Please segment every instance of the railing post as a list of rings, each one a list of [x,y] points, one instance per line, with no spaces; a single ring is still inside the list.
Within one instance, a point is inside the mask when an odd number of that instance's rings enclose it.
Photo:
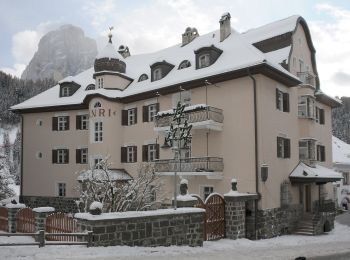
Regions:
[[[39,248],[44,247],[45,245],[45,231],[43,230],[39,230],[38,235]]]
[[[93,243],[93,232],[92,231],[88,231],[87,238],[87,247],[91,247]]]

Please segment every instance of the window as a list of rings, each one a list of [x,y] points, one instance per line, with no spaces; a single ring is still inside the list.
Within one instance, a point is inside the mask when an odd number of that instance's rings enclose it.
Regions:
[[[86,88],[85,90],[87,91],[90,90],[95,90],[95,85],[93,84],[89,84]]]
[[[102,142],[103,140],[103,122],[99,121],[100,122],[95,122],[94,125],[94,142]]]
[[[285,138],[281,137],[277,137],[277,157],[280,158],[290,158],[290,139]]]
[[[181,62],[178,68],[179,70],[190,67],[191,65],[190,61],[186,60],[185,60]]]
[[[57,195],[60,197],[65,197],[66,195],[66,183],[58,183],[58,191]]]
[[[79,130],[88,130],[89,123],[89,119],[88,115],[77,115],[76,118],[76,129]]]
[[[125,147],[121,147],[121,162],[124,163],[132,163],[137,162],[137,146],[127,146]]]
[[[139,82],[147,80],[148,78],[147,74],[143,74],[139,77],[138,82]]]
[[[122,110],[122,125],[133,125],[137,123],[137,108],[131,108],[133,109]]]
[[[155,103],[147,106],[143,106],[143,122],[153,122],[156,115],[159,110],[159,103]]]
[[[52,126],[53,131],[62,131],[69,130],[69,116],[59,116],[57,117],[53,117]]]
[[[316,107],[315,114],[316,112],[315,118],[316,122],[320,124],[325,124],[325,122],[324,109],[322,109],[318,107]]]
[[[184,105],[186,106],[186,107],[191,105],[191,92],[189,91],[183,91],[180,93],[173,94],[172,101],[172,106],[175,108],[177,105],[179,101]]]
[[[62,95],[60,96],[65,97],[66,97],[70,96],[70,87],[66,86],[67,87],[62,87],[62,91],[61,89],[62,93]]]
[[[307,118],[314,119],[315,117],[315,101],[313,97],[309,96],[300,96],[298,99],[298,116],[303,118]]]
[[[306,140],[300,140],[299,143],[299,159],[302,160],[315,160],[316,154],[316,150],[315,152],[316,146],[316,140],[313,140],[310,139]]]
[[[202,192],[204,200],[206,200],[209,195],[214,192],[214,187],[210,186],[203,186],[202,188]]]
[[[160,80],[162,77],[162,72],[161,68],[158,68],[154,70],[153,73],[153,81]]]
[[[317,161],[324,162],[326,160],[325,151],[325,146],[321,145],[317,145]]]
[[[203,54],[199,56],[198,61],[199,68],[201,68],[208,67],[210,64],[210,55],[208,54]]]
[[[343,185],[349,185],[349,173],[347,172],[345,172],[341,175],[343,175]]]
[[[102,78],[98,78],[97,83],[98,83],[97,86],[99,88],[103,88],[104,86],[104,79]]]
[[[43,122],[41,119],[38,119],[36,122],[37,127],[38,126],[42,126]]]
[[[102,158],[95,158],[94,161],[94,168],[97,169],[102,169],[103,168],[101,164],[100,166],[100,164],[102,160]]]
[[[69,150],[67,149],[56,149],[52,151],[52,163],[57,164],[68,164],[69,162]]]
[[[76,152],[76,163],[79,164],[87,164],[88,162],[88,148],[80,148],[82,149],[77,149]]]
[[[278,89],[276,89],[276,108],[281,111],[285,112],[289,112],[289,94],[283,92]]]
[[[142,161],[145,162],[150,161],[154,161],[155,159],[159,159],[159,144],[151,144],[147,145],[143,145],[142,150]]]

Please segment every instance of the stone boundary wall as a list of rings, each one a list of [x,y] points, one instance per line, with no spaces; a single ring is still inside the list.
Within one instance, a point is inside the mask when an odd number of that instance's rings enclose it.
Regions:
[[[204,230],[204,210],[195,208],[178,208],[177,210],[169,209],[152,211],[138,212],[108,213],[100,215],[92,215],[88,213],[79,213],[74,216],[78,219],[78,227],[82,232],[87,231],[93,231],[93,246],[113,246],[117,245],[138,246],[165,246],[178,245],[203,246]]]
[[[29,207],[31,208],[46,207],[53,207],[55,208],[57,212],[70,213],[76,213],[78,212],[78,208],[75,202],[78,198],[55,197],[51,197],[31,196],[21,196],[22,202],[23,203]]]

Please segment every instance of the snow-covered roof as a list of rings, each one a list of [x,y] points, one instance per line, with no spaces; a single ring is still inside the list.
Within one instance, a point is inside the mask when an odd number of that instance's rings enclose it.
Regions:
[[[99,181],[106,180],[109,178],[110,181],[124,181],[131,180],[132,178],[125,170],[121,169],[112,169],[107,171],[108,176],[107,176],[105,171],[101,169],[93,169],[95,170],[90,170],[84,171],[80,173],[77,179],[78,181],[91,180],[95,180]]]
[[[311,182],[323,182],[340,180],[343,176],[339,173],[333,170],[322,166],[317,164],[313,167],[307,165],[302,162],[300,162],[297,167],[293,170],[289,177],[292,181],[300,180],[298,181]]]
[[[226,73],[262,64],[266,64],[283,74],[298,81],[298,78],[283,68],[280,64],[290,49],[286,48],[270,53],[265,54],[252,45],[247,39],[253,38],[253,33],[255,38],[261,34],[266,34],[266,38],[276,31],[269,32],[277,27],[281,27],[279,31],[289,30],[292,25],[292,20],[296,22],[296,17],[292,19],[287,19],[288,23],[283,20],[275,23],[274,26],[263,27],[259,29],[260,34],[255,30],[241,34],[232,29],[231,33],[224,41],[220,42],[220,31],[217,30],[195,38],[194,40],[184,46],[180,44],[152,53],[137,55],[132,55],[122,60],[126,63],[126,72],[121,74],[133,80],[127,88],[123,91],[115,89],[100,89],[85,91],[85,88],[90,84],[94,84],[95,80],[93,79],[94,69],[91,68],[73,77],[75,82],[81,86],[71,97],[59,97],[59,86],[57,85],[50,89],[30,99],[12,107],[11,110],[17,110],[44,107],[50,107],[66,105],[82,104],[86,96],[92,94],[99,94],[111,98],[122,98],[131,96],[145,92],[159,90],[166,87]],[[194,51],[204,47],[208,47],[213,45],[223,51],[215,63],[208,67],[196,69],[195,55]],[[165,61],[175,66],[164,78],[152,82],[150,75],[150,65],[160,61]],[[108,43],[106,47],[97,57],[107,56],[111,56],[113,45]],[[184,60],[188,60],[192,63],[190,67],[178,70],[178,65]],[[145,73],[149,76],[147,80],[142,81],[138,81],[139,76]],[[121,56],[114,50],[115,55]],[[66,78],[62,81],[68,81]]]
[[[350,145],[344,142],[338,138],[334,136],[332,136],[332,148],[333,162],[336,166],[336,164],[347,165],[350,169]]]
[[[108,42],[106,46],[100,51],[96,57],[97,59],[104,58],[108,58],[113,59],[111,58],[122,60],[124,59],[116,50],[114,46],[111,42]]]

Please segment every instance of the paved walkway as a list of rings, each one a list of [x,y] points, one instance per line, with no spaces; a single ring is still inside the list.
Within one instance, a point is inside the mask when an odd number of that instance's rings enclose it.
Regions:
[[[350,213],[349,211],[345,213],[343,213],[343,214],[336,217],[336,221],[341,224],[345,225],[350,226]]]

